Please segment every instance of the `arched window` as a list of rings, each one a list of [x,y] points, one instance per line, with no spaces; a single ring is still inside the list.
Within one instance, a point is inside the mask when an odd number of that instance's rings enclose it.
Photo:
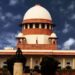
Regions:
[[[18,43],[21,43],[20,39],[18,39]]]
[[[53,40],[53,44],[56,44],[56,42],[57,41]]]
[[[26,38],[23,39],[24,43],[27,43]]]
[[[48,38],[49,43],[51,43],[51,38]]]
[[[18,40],[18,43],[22,43],[22,39],[20,37]]]

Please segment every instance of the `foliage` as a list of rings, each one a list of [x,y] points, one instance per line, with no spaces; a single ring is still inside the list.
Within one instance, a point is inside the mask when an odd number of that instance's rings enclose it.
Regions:
[[[44,75],[55,75],[56,71],[58,67],[58,63],[60,63],[52,57],[46,56],[47,57],[43,57],[41,64],[40,62],[41,68],[41,74]]]

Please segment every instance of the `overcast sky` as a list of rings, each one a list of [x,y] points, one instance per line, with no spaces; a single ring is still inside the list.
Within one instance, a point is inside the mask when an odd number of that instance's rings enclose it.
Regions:
[[[54,32],[57,34],[58,38],[58,45],[59,49],[75,49],[75,0],[0,0],[0,49],[4,48],[2,47],[7,47],[7,46],[11,47],[15,47],[16,45],[16,41],[15,37],[18,33],[20,30],[19,23],[23,22],[22,21],[22,19],[25,13],[28,9],[36,4],[39,4],[46,8],[50,13],[52,17],[54,25],[55,23],[56,25],[55,29],[54,27]]]

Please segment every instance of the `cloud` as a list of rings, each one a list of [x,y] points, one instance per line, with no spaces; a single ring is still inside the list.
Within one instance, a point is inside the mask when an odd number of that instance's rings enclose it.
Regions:
[[[65,22],[64,26],[65,24],[65,26],[63,30],[61,31],[65,34],[69,32],[73,29],[71,25],[66,22]]]
[[[70,38],[64,42],[62,46],[62,49],[71,49],[71,48],[75,43],[75,39],[71,38]]]
[[[0,10],[2,10],[2,7],[0,5]]]
[[[4,13],[0,11],[0,20],[5,21],[5,17],[6,18],[4,14],[2,14]]]
[[[9,18],[13,17],[13,14],[11,12],[7,12],[6,11],[5,16]]]
[[[9,47],[15,47],[16,45],[16,37],[15,39],[16,34],[14,33],[13,33],[6,32],[2,34],[0,38],[0,48],[3,48],[8,46]]]
[[[9,0],[9,5],[12,6],[16,5],[18,2],[18,0]]]
[[[12,19],[10,20],[14,20],[21,19],[23,17],[19,14],[15,15],[14,14],[10,12],[6,12],[5,15],[7,17]]]
[[[71,20],[75,20],[75,14],[73,14],[68,18]]]
[[[6,39],[9,44],[10,47],[15,47],[16,45],[16,41],[15,37],[12,37],[15,35],[12,34],[10,35],[8,35],[10,36]]]
[[[67,2],[64,3],[64,1],[61,1],[62,3],[59,8],[60,12],[66,16],[70,16],[72,13],[73,15],[73,13],[75,9],[75,1],[74,0],[70,1],[70,4],[68,1],[67,6],[66,4],[64,8],[64,4]],[[62,6],[62,4],[63,4],[63,5]]]
[[[59,11],[60,9],[60,12],[65,12],[64,8],[60,7]]]
[[[22,15],[21,14],[17,14],[17,15],[10,12],[5,12],[4,14],[1,10],[0,15],[0,20],[2,23],[1,22],[2,27],[5,27],[3,28],[8,27],[12,25],[14,24],[12,23],[18,22],[21,18],[22,20]]]
[[[6,28],[10,26],[11,25],[10,22],[8,22],[2,27],[5,28]]]
[[[75,7],[75,2],[73,0],[72,3],[68,6],[68,10],[73,10]]]
[[[3,20],[5,20],[5,16],[1,16],[1,20],[5,21]]]
[[[11,6],[15,6],[17,4],[22,3],[20,2],[24,3],[26,1],[24,0],[9,0],[9,5]]]
[[[12,17],[14,18],[12,19],[17,20],[22,18],[23,17],[19,14]]]

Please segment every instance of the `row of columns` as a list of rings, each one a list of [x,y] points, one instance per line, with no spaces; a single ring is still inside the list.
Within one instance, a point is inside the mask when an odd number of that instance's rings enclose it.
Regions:
[[[26,43],[26,38],[20,38],[16,41],[18,41],[18,43]]]
[[[20,62],[15,62],[14,64],[13,71],[13,75],[23,75],[23,64]],[[33,64],[34,66],[33,61],[33,57],[30,57],[30,69],[33,69]],[[40,62],[42,59],[43,58],[40,58]]]
[[[63,58],[62,61],[62,66],[61,64],[62,68],[64,68],[66,67],[66,58]],[[73,58],[71,65],[72,63],[72,69],[75,69],[75,58]]]
[[[46,29],[48,29],[52,30],[53,28],[50,24],[48,28],[47,25],[48,24],[43,24],[45,25],[44,28],[45,30]],[[23,25],[23,29],[30,29],[31,28],[29,23],[28,25],[27,23],[27,28],[26,25]],[[42,26],[43,26],[42,24],[40,24],[39,23],[38,28],[42,29],[40,28],[43,28]],[[36,28],[36,24],[32,24],[32,28]]]
[[[15,62],[13,68],[13,75],[23,75],[23,64],[20,62]],[[34,66],[33,61],[33,57],[30,57],[30,69],[33,69],[33,64]],[[63,60],[62,63],[63,61],[62,67],[65,68],[66,59],[65,58],[61,59]],[[73,65],[72,69],[75,69],[75,58],[73,58]],[[40,58],[40,62],[42,59],[43,58]]]
[[[30,69],[33,69],[34,61],[33,62],[33,57],[30,57]],[[37,61],[41,62],[42,61],[42,57],[39,57],[41,58]]]

